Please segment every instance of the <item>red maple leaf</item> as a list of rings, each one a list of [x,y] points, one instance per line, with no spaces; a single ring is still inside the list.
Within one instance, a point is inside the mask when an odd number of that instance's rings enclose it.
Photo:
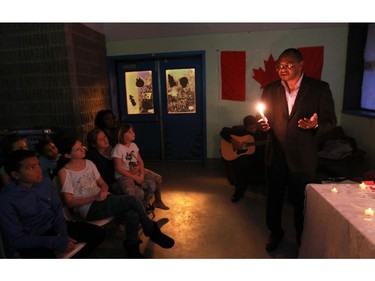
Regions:
[[[276,71],[275,72],[275,67],[276,63],[272,55],[271,53],[268,60],[264,60],[265,71],[261,67],[257,69],[253,69],[254,76],[253,74],[252,78],[255,80],[261,85],[260,88],[262,89],[268,84],[279,79],[279,77]]]

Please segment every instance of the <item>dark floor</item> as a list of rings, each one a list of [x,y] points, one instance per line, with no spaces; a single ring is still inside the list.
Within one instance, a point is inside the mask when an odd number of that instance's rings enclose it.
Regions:
[[[163,249],[142,235],[141,253],[149,257],[163,259],[194,259],[198,258],[219,259],[240,259],[297,258],[297,253],[291,207],[287,204],[284,209],[283,225],[286,235],[276,252],[268,253],[264,248],[269,233],[265,225],[265,204],[264,187],[260,185],[248,187],[245,197],[235,204],[230,201],[233,190],[226,177],[224,170],[218,165],[213,168],[204,168],[198,163],[175,162],[161,163],[152,162],[146,163],[146,167],[159,173],[163,176],[162,196],[165,203],[171,210],[165,210],[155,209],[155,219],[163,231],[175,239],[175,246],[171,249]],[[127,255],[122,248],[122,242],[125,233],[119,231],[115,221],[106,226],[108,237],[98,250],[98,257],[103,258],[123,258]]]

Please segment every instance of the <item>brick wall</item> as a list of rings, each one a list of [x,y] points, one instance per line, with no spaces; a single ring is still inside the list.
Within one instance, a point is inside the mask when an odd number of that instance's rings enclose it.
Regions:
[[[15,129],[48,128],[59,128],[68,133],[73,133],[85,142],[86,133],[94,126],[93,122],[96,112],[104,108],[109,108],[109,94],[106,61],[105,39],[103,35],[81,24],[43,23],[33,23],[29,24],[0,24],[0,128]]]

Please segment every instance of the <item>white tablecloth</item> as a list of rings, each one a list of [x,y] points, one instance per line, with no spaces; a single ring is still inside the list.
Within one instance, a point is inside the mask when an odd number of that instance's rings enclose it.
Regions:
[[[304,229],[302,239],[302,243],[299,252],[299,258],[375,258],[375,216],[370,216],[365,214],[365,210],[369,208],[375,211],[375,192],[369,189],[363,190],[359,187],[359,184],[343,184],[336,183],[332,184],[309,184],[306,188],[306,203]],[[334,187],[337,189],[337,193],[331,192]]]

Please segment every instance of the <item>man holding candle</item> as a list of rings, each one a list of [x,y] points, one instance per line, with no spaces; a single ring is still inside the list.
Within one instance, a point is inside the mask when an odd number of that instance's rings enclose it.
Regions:
[[[264,118],[259,120],[263,131],[268,132],[271,141],[267,148],[267,199],[266,223],[271,233],[266,246],[267,251],[272,251],[276,249],[284,234],[281,223],[283,201],[286,190],[288,189],[288,198],[294,208],[294,219],[296,231],[297,244],[300,245],[303,228],[304,214],[305,187],[310,182],[314,181],[318,158],[317,149],[317,135],[328,131],[336,126],[336,116],[332,94],[328,83],[306,76],[303,72],[303,61],[302,54],[296,49],[287,49],[279,57],[276,63],[276,71],[281,79],[271,83],[265,87],[261,99],[264,106]]]

